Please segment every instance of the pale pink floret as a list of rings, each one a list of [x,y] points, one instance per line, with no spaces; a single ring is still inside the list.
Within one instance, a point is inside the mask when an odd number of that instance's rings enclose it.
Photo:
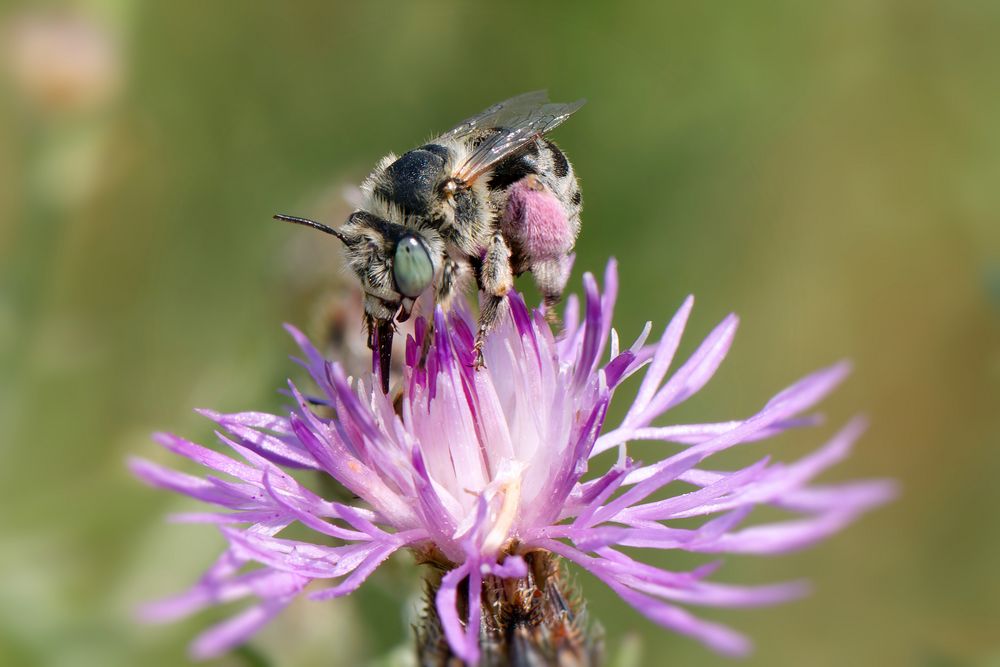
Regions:
[[[175,618],[209,605],[249,596],[261,600],[233,620],[206,633],[193,649],[200,658],[218,654],[245,640],[315,579],[339,579],[339,584],[310,593],[315,600],[348,594],[400,547],[440,552],[454,567],[444,577],[435,601],[445,634],[455,653],[472,664],[478,660],[480,613],[461,619],[457,608],[478,610],[482,577],[523,577],[526,566],[519,554],[536,547],[556,553],[590,571],[652,621],[697,638],[722,653],[740,655],[750,649],[746,638],[730,629],[695,617],[675,603],[732,607],[771,604],[802,595],[802,583],[747,588],[707,581],[714,564],[688,572],[671,572],[639,562],[618,548],[677,549],[691,552],[777,554],[805,547],[831,534],[893,495],[893,486],[883,480],[811,487],[814,476],[843,459],[864,427],[860,419],[850,423],[820,449],[788,465],[764,459],[737,471],[719,471],[700,467],[713,454],[816,421],[804,415],[845,377],[845,363],[812,374],[782,391],[746,420],[654,427],[651,423],[704,387],[729,349],[738,322],[733,315],[723,320],[682,366],[667,376],[694,300],[687,299],[655,344],[647,344],[648,326],[630,348],[622,350],[610,325],[617,284],[615,264],[609,264],[602,296],[592,275],[585,276],[585,307],[582,322],[575,298],[568,303],[565,332],[557,341],[540,313],[527,310],[518,294],[511,295],[511,316],[487,339],[485,370],[474,372],[472,321],[465,313],[435,313],[434,339],[424,366],[418,360],[425,327],[421,321],[407,346],[400,414],[371,377],[351,382],[337,364],[326,362],[299,331],[289,328],[306,357],[302,360],[336,419],[322,417],[292,384],[296,406],[287,417],[258,413],[203,413],[221,426],[220,438],[242,461],[173,436],[157,436],[160,444],[224,476],[193,477],[138,459],[132,469],[145,480],[225,508],[226,512],[182,516],[183,520],[217,522],[231,546],[191,591],[148,608],[151,618]],[[278,466],[315,469],[334,478],[360,499],[356,506],[327,501],[302,486]],[[618,428],[603,427],[608,403],[618,384],[642,371],[636,398]],[[627,442],[641,439],[675,443],[674,453],[648,465],[628,458]],[[765,503],[798,515],[787,520],[740,529],[750,510]],[[279,538],[280,531],[295,521],[342,544],[330,546]],[[617,461],[603,474],[581,482],[591,458],[610,449],[618,449]],[[653,493],[678,480],[690,490],[667,499],[653,500]],[[674,528],[671,520],[706,516],[700,527]],[[467,604],[458,605],[459,585],[469,579]]]

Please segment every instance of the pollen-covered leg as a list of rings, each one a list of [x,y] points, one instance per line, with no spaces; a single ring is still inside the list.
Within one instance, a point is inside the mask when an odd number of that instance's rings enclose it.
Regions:
[[[501,319],[507,308],[506,296],[486,296],[481,307],[478,330],[474,346],[475,359],[474,364],[475,369],[479,370],[485,366],[485,360],[483,354],[483,349],[486,337]]]
[[[559,316],[556,308],[560,302],[572,268],[572,255],[563,255],[557,258],[536,262],[531,269],[536,283],[543,297],[545,317],[554,330],[559,326]]]
[[[510,263],[511,251],[502,234],[498,231],[493,234],[484,256],[478,277],[479,287],[485,295],[480,312],[479,323],[475,344],[475,365],[478,370],[485,365],[482,351],[486,336],[495,326],[505,312],[506,296],[513,287],[513,275]]]

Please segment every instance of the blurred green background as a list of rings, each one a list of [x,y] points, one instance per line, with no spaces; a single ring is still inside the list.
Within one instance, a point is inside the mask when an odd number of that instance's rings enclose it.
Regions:
[[[854,456],[827,479],[891,475],[903,483],[902,497],[819,548],[784,558],[730,557],[719,579],[751,584],[809,576],[817,591],[805,601],[773,609],[705,612],[752,635],[758,648],[748,665],[999,665],[1000,652],[1000,199],[1000,4],[994,1],[860,0],[841,2],[594,3],[138,2],[98,0],[67,5],[32,3],[0,10],[0,486],[0,665],[183,665],[186,643],[220,614],[212,612],[169,626],[140,626],[130,616],[138,602],[180,590],[196,578],[222,545],[212,527],[166,525],[163,515],[190,505],[130,479],[123,462],[131,453],[166,461],[147,434],[165,428],[208,443],[211,429],[191,408],[277,409],[292,347],[279,326],[287,320],[316,330],[341,251],[333,241],[268,220],[283,210],[337,222],[347,209],[340,196],[388,150],[402,151],[492,102],[545,86],[558,101],[587,96],[589,104],[555,134],[581,174],[586,203],[573,286],[583,270],[601,271],[610,253],[622,262],[618,329],[630,340],[648,318],[661,325],[688,292],[698,295],[686,350],[730,309],[742,315],[741,334],[716,380],[677,419],[743,417],[794,378],[843,356],[855,360],[855,374],[826,406],[830,425],[780,439],[776,453],[790,459],[816,446],[849,415],[863,410],[873,423]],[[296,604],[243,651],[215,665],[352,665],[382,659],[406,641],[417,578],[403,556],[347,600]],[[609,654],[624,665],[723,665],[731,663],[644,620],[592,578],[580,577],[593,612],[606,628]]]

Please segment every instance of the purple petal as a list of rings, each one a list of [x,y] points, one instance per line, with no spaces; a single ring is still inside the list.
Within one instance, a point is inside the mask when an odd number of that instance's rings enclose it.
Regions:
[[[838,532],[857,518],[859,512],[853,509],[848,511],[832,511],[818,517],[780,522],[750,527],[734,533],[721,534],[704,544],[689,546],[691,550],[707,553],[782,554],[805,548]]]
[[[244,481],[254,482],[259,479],[260,474],[256,469],[241,463],[229,457],[172,434],[162,433],[155,433],[152,438],[159,444],[174,453],[190,459],[203,466],[232,476]]]
[[[482,573],[479,564],[474,561],[469,569],[469,574],[467,608],[469,616],[467,621],[464,639],[464,654],[457,654],[471,664],[475,664],[479,657],[479,645],[480,629],[482,618],[481,604],[482,584]]]
[[[147,460],[133,457],[129,461],[130,470],[138,477],[152,486],[177,492],[208,503],[235,509],[244,505],[247,501],[246,495],[238,493],[234,490],[216,483],[169,469]]]
[[[257,523],[271,521],[286,517],[283,513],[272,510],[248,510],[222,513],[200,512],[173,513],[167,516],[167,522],[172,523],[207,523],[217,525],[224,525],[242,523]]]
[[[865,427],[865,420],[856,419],[851,422],[823,447],[790,466],[775,466],[762,478],[740,490],[731,497],[711,503],[707,503],[697,508],[688,508],[673,515],[673,518],[683,518],[727,510],[744,505],[769,503],[780,500],[799,488],[821,472],[845,458],[854,442],[861,434]]]
[[[509,295],[509,304],[511,317],[517,332],[520,336],[534,336],[531,315],[520,294],[514,292]]]
[[[445,574],[442,578],[435,600],[436,608],[445,636],[453,652],[461,659],[471,664],[477,664],[479,656],[478,636],[473,642],[469,642],[462,626],[457,607],[457,589],[461,581],[467,577],[474,563],[466,562]],[[470,615],[480,615],[480,609],[470,609]]]
[[[664,520],[685,515],[684,513],[693,508],[703,508],[706,503],[738,490],[748,484],[761,478],[770,459],[766,458],[750,466],[722,477],[717,481],[698,490],[675,496],[664,500],[631,507],[622,511],[617,518],[627,522],[634,520]]]
[[[596,358],[600,359],[612,330],[612,317],[618,293],[618,282],[617,261],[612,257],[607,263],[604,276],[604,289],[601,301],[601,316],[602,322],[601,333],[599,337],[599,347]],[[616,384],[609,381],[609,384]]]
[[[434,487],[424,461],[422,453],[418,447],[414,447],[412,456],[414,470],[416,474],[415,481],[418,497],[418,503],[416,509],[422,518],[422,523],[436,539],[439,545],[446,544],[457,528],[455,519],[442,502]]]
[[[370,410],[360,401],[348,382],[343,370],[339,364],[331,364],[327,366],[328,378],[335,390],[338,401],[338,415],[341,421],[355,425],[370,440],[374,442],[380,442],[383,436],[374,420]]]
[[[807,582],[791,582],[753,587],[748,587],[702,582],[696,582],[688,588],[674,588],[652,583],[623,579],[623,582],[638,591],[682,603],[703,606],[734,608],[769,606],[789,602],[803,597],[811,591]]]
[[[728,315],[710,334],[688,360],[653,397],[640,415],[636,415],[636,425],[645,425],[666,411],[676,406],[701,389],[712,377],[726,355],[732,343],[738,324],[738,318],[734,315]]]
[[[236,616],[213,627],[198,637],[192,645],[191,652],[193,659],[205,660],[219,656],[244,643],[292,601],[293,597],[282,597],[266,600],[244,611]]]
[[[185,593],[144,606],[140,609],[140,615],[144,620],[156,622],[172,621],[189,615],[211,605],[231,602],[251,595],[261,598],[273,598],[294,595],[301,591],[307,579],[295,574],[267,569],[261,569],[238,576],[228,580],[203,582],[193,587]]]
[[[671,549],[682,549],[698,538],[698,533],[692,530],[673,528],[656,524],[637,527],[628,527],[613,525],[594,527],[558,526],[546,532],[551,536],[568,537],[582,550],[594,551],[611,546],[625,546],[642,548]]]
[[[609,387],[615,387],[626,377],[626,373],[633,364],[635,360],[634,352],[626,351],[617,355],[604,369]]]
[[[390,556],[401,547],[402,543],[394,541],[371,551],[365,558],[342,583],[334,587],[317,591],[309,595],[310,599],[318,601],[344,596],[356,590],[370,575],[380,565]]]
[[[528,569],[526,563],[522,557],[518,555],[508,555],[502,564],[484,564],[484,568],[488,571],[488,573],[501,578],[519,578],[527,576]]]
[[[306,355],[311,366],[322,367],[326,363],[321,354],[314,347],[307,336],[301,332],[298,328],[293,325],[287,323],[283,326]]]
[[[699,619],[681,609],[635,591],[611,576],[603,567],[600,559],[588,557],[576,550],[556,541],[545,541],[544,546],[549,550],[575,562],[608,585],[628,603],[649,619],[676,632],[694,637],[719,653],[736,657],[745,656],[750,651],[750,645],[746,638],[726,627]]]
[[[221,413],[206,409],[196,409],[195,412],[223,426],[231,424],[256,429],[260,429],[283,435],[290,435],[291,433],[287,418],[267,413],[259,412]]]
[[[598,552],[602,558],[601,567],[620,582],[636,590],[675,601],[704,606],[735,607],[747,607],[773,605],[799,598],[808,593],[810,587],[804,582],[792,582],[756,587],[745,587],[707,582],[703,579],[714,571],[720,563],[713,563],[689,573],[670,572],[636,561],[613,549],[605,548]]]
[[[412,525],[416,518],[412,511],[400,497],[384,483],[379,475],[350,454],[332,431],[328,432],[328,437],[322,440],[294,414],[291,419],[292,430],[326,472],[352,492],[369,502],[381,514],[400,525]],[[323,426],[314,422],[314,426]]]
[[[200,414],[214,421],[239,440],[241,444],[274,463],[292,467],[318,469],[319,465],[298,440],[291,436],[291,430],[287,420],[260,413],[249,413],[228,415],[206,410],[197,410]],[[280,433],[285,433],[286,437],[280,437],[261,432],[259,428],[265,428]],[[275,421],[268,423],[264,417],[270,417]]]
[[[660,488],[664,479],[673,480],[676,476],[660,473],[675,471],[686,472],[691,466],[684,467],[685,462],[690,462],[690,456],[699,462],[713,454],[739,444],[747,443],[749,437],[782,421],[789,419],[813,406],[842,381],[848,371],[848,366],[842,363],[817,372],[804,378],[781,392],[769,401],[762,410],[736,428],[706,442],[696,445],[681,453],[668,458],[656,464],[637,470],[629,475],[626,484],[640,484],[659,474],[659,486],[655,484],[645,488]]]
[[[577,508],[591,505],[609,497],[620,487],[625,477],[636,465],[632,460],[625,458],[621,464],[617,464],[599,478],[590,481],[577,484],[572,500],[571,505]],[[573,515],[564,514],[563,518]],[[609,487],[613,487],[610,491],[606,491]]]
[[[603,325],[599,294],[596,282],[592,274],[586,273],[584,277],[585,295],[586,299],[584,333],[583,345],[577,361],[574,383],[580,385],[591,375],[596,364],[601,342],[600,338]]]
[[[246,532],[224,527],[220,530],[240,555],[247,557],[275,569],[313,578],[338,578],[351,572],[363,562],[369,554],[379,548],[380,544],[373,542],[364,542],[341,547],[329,547],[304,542],[250,534]]]
[[[538,518],[534,523],[549,523],[559,518],[570,494],[582,475],[586,472],[589,455],[605,417],[610,397],[606,390],[600,393],[601,398],[577,432],[576,440],[570,454],[564,456],[559,469],[553,472],[549,493],[534,510],[534,516]]]
[[[809,513],[824,512],[838,507],[859,510],[869,509],[886,503],[896,498],[899,493],[899,484],[891,480],[865,480],[837,485],[815,486],[795,491],[775,500],[773,504],[785,510]]]
[[[368,533],[345,529],[339,526],[333,525],[302,509],[289,498],[286,498],[274,488],[271,482],[270,473],[265,472],[263,482],[266,491],[276,504],[304,525],[318,532],[340,539],[352,541],[362,541],[385,535],[382,531]]]
[[[604,502],[619,489],[631,467],[627,460],[621,466],[617,466],[597,480],[595,484],[588,488],[586,493],[580,496],[580,503],[586,506],[580,510],[573,524],[577,526],[585,526]]]
[[[580,306],[579,299],[575,293],[567,297],[563,318],[563,328],[557,343],[557,351],[559,359],[568,360],[573,358],[582,334],[580,326]]]
[[[613,447],[629,441],[660,441],[684,444],[699,444],[730,431],[744,423],[744,421],[731,421],[727,422],[638,428],[631,429],[618,428],[601,436],[594,447],[594,455],[604,452]],[[744,442],[758,441],[772,437],[792,428],[815,426],[823,421],[819,415],[783,420],[746,437]]]
[[[688,296],[668,324],[659,342],[656,346],[652,360],[644,376],[636,397],[623,424],[633,425],[646,408],[656,392],[668,370],[678,347],[694,302],[693,296]]]

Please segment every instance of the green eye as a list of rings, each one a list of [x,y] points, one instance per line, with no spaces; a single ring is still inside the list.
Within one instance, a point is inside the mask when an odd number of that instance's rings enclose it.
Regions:
[[[424,243],[414,236],[405,236],[398,242],[394,255],[393,272],[398,292],[407,297],[415,298],[421,294],[432,281],[434,270],[429,253]]]

